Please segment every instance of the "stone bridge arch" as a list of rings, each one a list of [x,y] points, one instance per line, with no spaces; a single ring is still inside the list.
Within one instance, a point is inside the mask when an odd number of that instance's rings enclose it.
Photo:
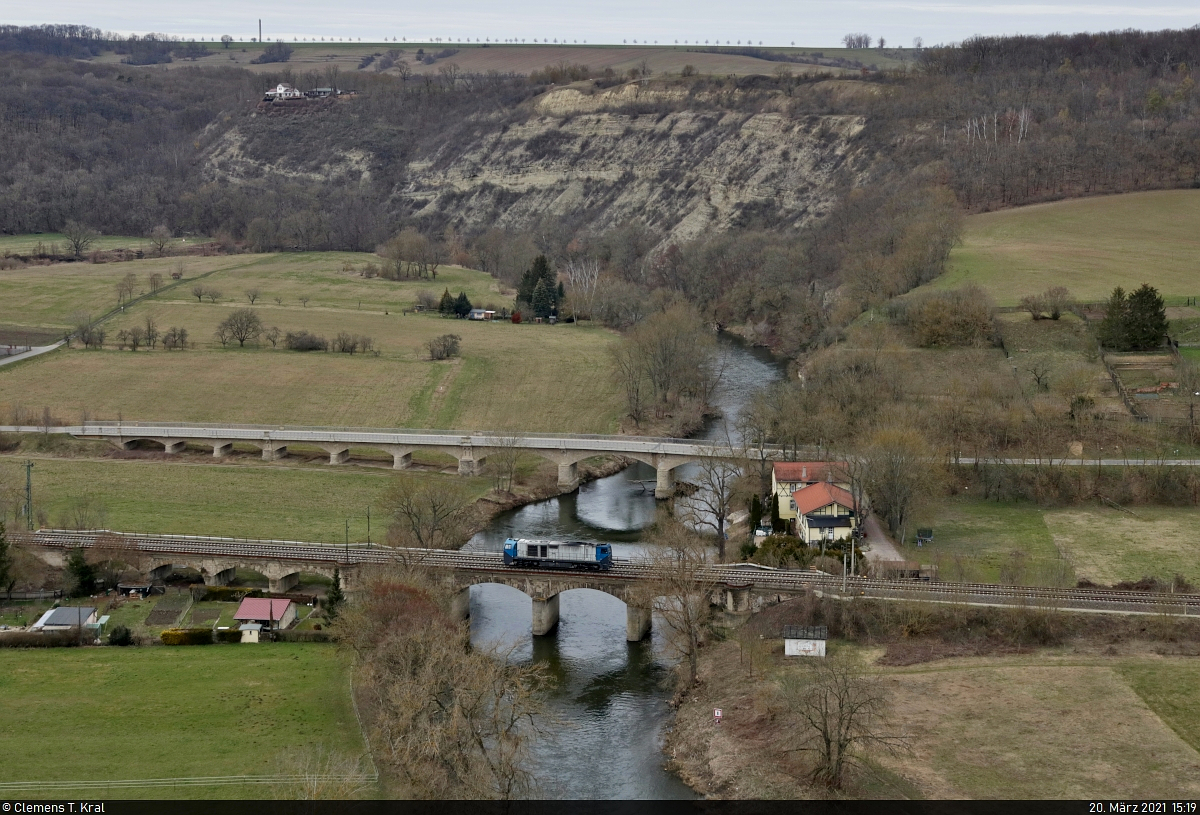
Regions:
[[[556,628],[559,620],[559,595],[567,591],[585,589],[603,592],[625,603],[627,619],[627,641],[634,642],[644,639],[651,629],[652,609],[629,581],[606,579],[583,573],[518,572],[509,573],[455,573],[450,582],[456,590],[451,610],[454,617],[461,620],[469,616],[469,594],[471,586],[489,584],[503,585],[518,590],[532,599],[532,629],[534,637],[548,635]]]

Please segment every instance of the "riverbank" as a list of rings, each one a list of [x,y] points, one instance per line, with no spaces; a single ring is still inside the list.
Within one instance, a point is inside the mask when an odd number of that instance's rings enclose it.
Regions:
[[[475,535],[487,528],[497,516],[506,512],[571,493],[590,482],[617,474],[627,468],[632,462],[620,455],[581,462],[577,465],[578,485],[569,489],[559,486],[557,480],[557,464],[542,462],[530,477],[514,485],[518,491],[501,493],[494,490],[475,501],[476,516],[469,525],[459,547],[463,546]]]

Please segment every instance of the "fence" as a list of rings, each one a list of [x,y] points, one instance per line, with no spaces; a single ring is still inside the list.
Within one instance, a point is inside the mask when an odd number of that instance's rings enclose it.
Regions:
[[[39,591],[8,592],[3,595],[5,600],[27,600],[58,599],[64,596],[63,590],[37,590]]]

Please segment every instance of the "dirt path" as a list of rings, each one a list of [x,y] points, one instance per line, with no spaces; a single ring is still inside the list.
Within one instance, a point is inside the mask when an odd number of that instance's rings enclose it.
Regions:
[[[867,548],[864,553],[865,557],[871,562],[890,561],[902,561],[906,559],[895,544],[886,534],[876,516],[872,514],[866,518],[865,525]]]

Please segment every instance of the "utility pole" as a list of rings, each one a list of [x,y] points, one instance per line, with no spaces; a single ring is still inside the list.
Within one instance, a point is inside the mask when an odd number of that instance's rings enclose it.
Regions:
[[[349,564],[349,521],[348,517],[345,521],[345,553],[346,563]]]
[[[25,464],[26,471],[25,508],[26,522],[28,531],[33,531],[32,500],[32,491],[31,472],[33,465],[33,461],[27,460]]]
[[[367,520],[367,538],[368,548],[371,544],[370,529],[370,508],[368,505],[366,514]]]
[[[262,27],[261,18],[259,18],[258,23],[259,35],[258,39],[259,43],[263,43],[262,32]]]

